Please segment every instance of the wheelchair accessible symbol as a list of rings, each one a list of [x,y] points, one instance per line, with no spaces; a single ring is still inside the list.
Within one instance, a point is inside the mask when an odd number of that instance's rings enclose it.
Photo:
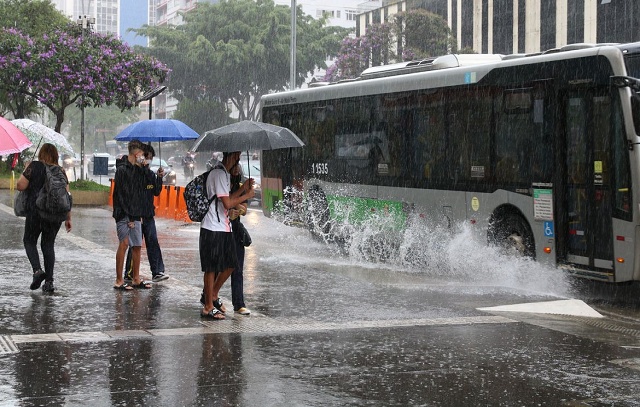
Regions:
[[[554,228],[553,221],[545,221],[543,225],[544,225],[544,236],[547,237],[554,237]]]

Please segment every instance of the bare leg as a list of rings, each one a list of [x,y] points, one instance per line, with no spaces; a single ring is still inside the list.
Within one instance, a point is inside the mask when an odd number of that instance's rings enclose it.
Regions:
[[[217,300],[219,297],[219,292],[223,285],[225,281],[229,278],[232,273],[234,269],[233,268],[229,268],[218,274],[215,278],[212,291],[212,301]]]
[[[205,272],[203,279],[204,288],[205,302],[203,312],[205,314],[209,312],[213,309],[213,288],[216,275],[214,272]]]
[[[140,269],[141,253],[141,246],[135,246],[131,248],[132,258],[132,283],[135,285],[139,284],[141,281],[139,274]]]
[[[120,242],[116,254],[116,280],[115,285],[118,286],[122,285],[124,282],[122,274],[123,265],[124,263],[124,259],[126,252],[128,248],[128,238],[126,238]]]

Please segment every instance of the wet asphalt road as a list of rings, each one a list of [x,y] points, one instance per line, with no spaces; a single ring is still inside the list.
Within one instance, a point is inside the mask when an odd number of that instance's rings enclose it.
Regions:
[[[367,406],[640,406],[640,316],[637,286],[606,288],[568,280],[556,270],[545,270],[534,264],[489,258],[490,253],[463,234],[444,244],[428,245],[421,265],[399,262],[373,263],[311,239],[305,230],[288,227],[252,210],[245,221],[255,243],[246,251],[245,294],[251,317],[228,315],[227,321],[201,321],[198,301],[202,283],[197,250],[198,225],[156,219],[169,279],[146,291],[124,292],[113,291],[116,235],[109,208],[74,208],[73,233],[60,233],[57,241],[56,292],[51,295],[29,290],[30,270],[22,245],[23,220],[12,215],[10,191],[0,190],[0,374],[0,406],[51,406],[315,406],[338,405]],[[571,316],[479,311],[482,307],[567,299],[582,298],[606,316],[600,319]],[[227,282],[221,294],[230,306],[230,289]],[[150,276],[144,250],[142,273]]]

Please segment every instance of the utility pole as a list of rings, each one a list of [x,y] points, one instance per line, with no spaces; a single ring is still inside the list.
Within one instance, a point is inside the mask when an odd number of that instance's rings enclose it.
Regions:
[[[296,0],[291,0],[291,39],[290,50],[291,54],[290,77],[290,90],[294,90],[296,87],[296,24],[297,16],[296,18],[297,11],[297,7]]]
[[[81,136],[80,144],[81,164],[81,179],[85,180],[85,175],[84,171],[85,165],[85,110],[84,101],[85,103],[84,89],[82,89],[81,102],[81,126],[80,130]],[[82,29],[82,42],[84,47],[84,40],[85,32],[91,29],[91,25],[95,23],[95,17],[88,17],[87,15],[83,15],[78,18],[77,23]]]

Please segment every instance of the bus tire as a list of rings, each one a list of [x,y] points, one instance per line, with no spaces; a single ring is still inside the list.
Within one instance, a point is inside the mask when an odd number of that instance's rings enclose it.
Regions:
[[[509,254],[515,254],[520,257],[535,259],[535,247],[533,234],[529,225],[523,217],[514,213],[506,213],[492,221],[489,230],[489,243],[502,248]]]
[[[318,237],[326,237],[330,230],[329,217],[329,208],[325,193],[323,192],[321,188],[316,185],[309,189],[307,200],[307,224],[309,229],[313,236]]]

